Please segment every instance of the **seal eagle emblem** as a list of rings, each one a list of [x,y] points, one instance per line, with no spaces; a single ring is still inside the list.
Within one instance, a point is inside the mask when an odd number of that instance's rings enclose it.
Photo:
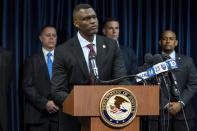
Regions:
[[[137,102],[135,97],[133,93],[129,90],[125,88],[119,87],[117,88],[115,88],[111,89],[104,94],[100,102],[100,110],[101,118],[102,118],[104,122],[113,127],[122,127],[126,126],[131,123],[134,118],[135,118],[137,110]]]

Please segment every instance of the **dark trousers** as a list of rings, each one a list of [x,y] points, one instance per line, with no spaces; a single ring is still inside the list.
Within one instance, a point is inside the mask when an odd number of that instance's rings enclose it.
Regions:
[[[58,125],[59,127],[58,122],[49,120],[50,121],[44,122],[46,123],[34,124],[26,124],[26,128],[27,130],[25,131],[58,131],[59,130]]]
[[[185,121],[186,120],[178,120],[171,118],[173,119],[168,120],[164,120],[166,121],[162,120],[158,121],[159,120],[149,120],[148,123],[149,123],[148,125],[148,129],[145,131],[188,131]],[[190,119],[188,120],[187,120],[189,128],[189,131],[194,131],[195,129],[195,120]]]
[[[80,123],[77,117],[74,117],[64,113],[61,111],[59,111],[60,115],[59,113],[59,131],[80,131],[81,129]]]

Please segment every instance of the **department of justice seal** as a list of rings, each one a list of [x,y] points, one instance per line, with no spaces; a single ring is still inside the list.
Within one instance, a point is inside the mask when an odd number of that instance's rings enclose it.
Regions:
[[[126,126],[131,123],[134,118],[135,118],[137,110],[137,102],[135,97],[133,93],[127,89],[126,88],[118,87],[119,88],[115,88],[111,89],[104,94],[100,102],[100,110],[101,118],[109,125],[117,128]]]

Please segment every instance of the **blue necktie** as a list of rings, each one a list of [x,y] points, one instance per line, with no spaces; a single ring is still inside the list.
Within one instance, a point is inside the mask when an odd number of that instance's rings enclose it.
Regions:
[[[47,55],[47,62],[48,70],[50,78],[51,80],[52,76],[52,65],[53,63],[51,59],[52,53],[50,51]]]

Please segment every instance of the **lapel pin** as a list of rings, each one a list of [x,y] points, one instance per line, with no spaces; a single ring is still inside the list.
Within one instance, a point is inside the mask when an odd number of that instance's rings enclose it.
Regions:
[[[103,48],[106,48],[106,45],[102,45]]]

